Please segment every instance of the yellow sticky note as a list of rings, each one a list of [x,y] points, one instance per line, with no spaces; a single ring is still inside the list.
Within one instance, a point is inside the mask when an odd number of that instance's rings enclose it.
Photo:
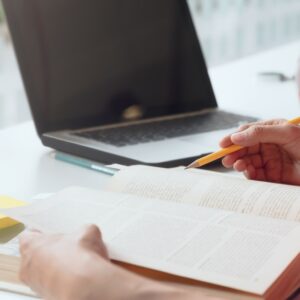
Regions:
[[[4,196],[0,196],[0,208],[12,208],[27,205],[27,203],[22,201],[17,200],[10,197]],[[17,224],[19,224],[19,222],[12,219],[1,214],[0,215],[0,229],[2,229],[13,226]]]

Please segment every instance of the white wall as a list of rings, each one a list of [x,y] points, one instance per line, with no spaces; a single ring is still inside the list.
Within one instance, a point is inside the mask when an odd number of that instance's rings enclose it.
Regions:
[[[265,49],[300,38],[300,0],[189,0],[196,26],[208,61],[210,65],[215,65]]]

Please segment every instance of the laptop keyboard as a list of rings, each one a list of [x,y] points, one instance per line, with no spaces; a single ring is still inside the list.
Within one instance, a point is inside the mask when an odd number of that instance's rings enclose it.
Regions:
[[[128,126],[103,129],[95,129],[78,132],[74,132],[71,134],[81,137],[97,141],[119,147],[144,143],[155,141],[160,141],[166,139],[213,131],[223,129],[227,129],[238,126],[242,122],[253,122],[255,119],[221,111],[215,111],[204,114],[196,115],[168,120],[153,121],[153,122],[128,125]]]

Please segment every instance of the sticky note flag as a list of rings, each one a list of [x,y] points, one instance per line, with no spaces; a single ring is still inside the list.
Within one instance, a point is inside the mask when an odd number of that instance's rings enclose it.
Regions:
[[[22,201],[16,200],[10,197],[4,196],[0,196],[0,209],[12,208],[22,206],[27,205],[27,203]],[[19,222],[12,219],[1,214],[0,215],[0,229],[2,229],[13,226],[17,224],[19,224]]]

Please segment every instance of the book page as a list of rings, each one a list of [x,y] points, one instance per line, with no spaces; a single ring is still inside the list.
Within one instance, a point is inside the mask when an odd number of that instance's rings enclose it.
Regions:
[[[294,221],[300,221],[300,191],[299,187],[286,185],[262,182],[248,180],[214,172],[201,170],[166,169],[141,166],[133,166],[125,169],[117,173],[109,182],[105,189],[109,191],[132,194],[138,196],[153,198],[158,198],[162,200],[195,204],[204,207],[222,209],[241,213],[250,214]]]
[[[48,199],[39,201],[31,206],[0,211],[5,214],[34,228],[47,232],[73,232],[83,225],[92,223],[98,225],[101,229],[112,259],[201,281],[261,295],[270,287],[299,253],[300,245],[300,227],[299,223],[234,213],[219,210],[188,205],[115,193],[94,191],[82,188],[69,188]]]

